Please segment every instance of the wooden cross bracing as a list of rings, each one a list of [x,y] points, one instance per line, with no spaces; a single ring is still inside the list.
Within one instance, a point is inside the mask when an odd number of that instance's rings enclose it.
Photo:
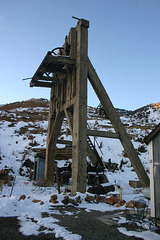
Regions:
[[[56,151],[56,145],[60,132],[64,117],[66,116],[72,135],[72,193],[86,191],[86,180],[87,176],[86,157],[88,155],[94,165],[98,162],[92,148],[87,140],[88,136],[97,136],[113,138],[119,138],[141,182],[142,186],[149,186],[149,179],[128,135],[115,110],[91,62],[88,57],[88,33],[89,21],[80,18],[76,27],[70,30],[68,37],[66,37],[65,42],[61,49],[61,55],[53,56],[52,52],[48,52],[46,56],[35,73],[30,83],[30,87],[47,87],[51,88],[50,103],[47,144],[45,166],[45,179],[48,186],[53,186],[54,180],[54,171]],[[104,108],[105,113],[111,122],[115,130],[115,133],[110,133],[92,130],[87,129],[87,80],[88,78],[95,92]],[[99,160],[98,164],[102,166],[103,164],[101,160]]]

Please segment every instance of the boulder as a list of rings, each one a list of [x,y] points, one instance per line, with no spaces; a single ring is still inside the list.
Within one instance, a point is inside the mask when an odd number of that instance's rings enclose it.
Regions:
[[[132,200],[130,200],[130,201],[126,203],[126,207],[130,208],[134,208],[136,205],[136,201]]]
[[[119,200],[116,205],[116,207],[120,207],[124,205],[126,202],[125,200]]]
[[[22,200],[24,200],[26,197],[24,194],[19,197],[19,201]]]
[[[115,205],[118,201],[118,199],[114,197],[109,197],[111,198],[106,198],[106,203],[110,205]]]
[[[57,195],[55,194],[53,195],[51,195],[51,199],[53,200],[57,200]]]

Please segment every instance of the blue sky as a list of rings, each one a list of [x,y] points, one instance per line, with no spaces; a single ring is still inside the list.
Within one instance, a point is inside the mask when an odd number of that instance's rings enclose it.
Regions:
[[[147,104],[160,102],[160,16],[160,0],[78,0],[0,0],[0,80],[1,84],[0,103],[1,104],[25,100],[32,98],[49,98],[50,90],[43,88],[29,88],[29,81],[22,81],[23,78],[32,77],[49,49],[50,50],[63,44],[66,35],[68,35],[70,28],[76,26],[77,22],[72,16],[89,20],[90,24],[89,31],[89,39],[88,54],[114,106],[120,108],[124,108],[130,110],[134,110]],[[99,101],[89,85],[88,104],[93,106],[97,106]]]

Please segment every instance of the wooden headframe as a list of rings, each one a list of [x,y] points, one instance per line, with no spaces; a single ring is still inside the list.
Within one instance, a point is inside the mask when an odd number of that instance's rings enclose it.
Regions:
[[[69,34],[65,39],[65,43],[60,49],[58,55],[54,55],[54,51],[48,52],[46,56],[35,73],[30,83],[30,87],[47,87],[51,88],[48,128],[45,168],[45,179],[48,186],[53,186],[54,180],[56,143],[60,134],[62,124],[65,116],[66,117],[72,134],[72,193],[86,191],[86,180],[87,176],[86,157],[88,155],[94,165],[98,162],[94,155],[91,147],[87,140],[88,135],[116,138],[120,139],[121,142],[143,186],[149,186],[149,179],[125,129],[118,116],[105,90],[88,57],[88,33],[89,21],[80,18],[75,28],[71,28]],[[111,133],[89,130],[87,128],[87,80],[88,78],[103,107],[106,114],[115,129],[115,133]],[[103,165],[103,164],[100,160],[98,164]]]

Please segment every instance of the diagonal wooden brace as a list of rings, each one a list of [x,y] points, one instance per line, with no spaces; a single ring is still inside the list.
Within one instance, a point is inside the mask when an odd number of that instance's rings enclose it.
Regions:
[[[88,57],[88,77],[91,84],[95,92],[104,108],[104,110],[106,114],[110,120],[117,134],[119,134],[119,138],[127,154],[127,155],[131,162],[136,172],[143,187],[148,187],[149,185],[149,178],[142,164],[134,147],[124,127],[119,118],[117,113],[110,100],[109,97],[106,92],[104,87],[101,82],[95,70],[92,65]]]

